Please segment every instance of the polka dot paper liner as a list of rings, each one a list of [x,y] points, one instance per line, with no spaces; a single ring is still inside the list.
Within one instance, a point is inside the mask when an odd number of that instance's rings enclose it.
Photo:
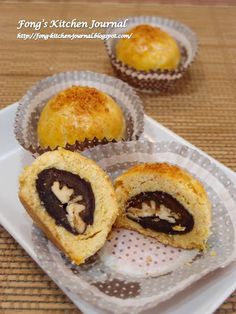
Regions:
[[[195,250],[184,250],[164,245],[154,239],[141,235],[137,232],[123,229],[114,229],[109,240],[99,254],[102,261],[115,272],[125,274],[131,276],[145,278],[143,277],[158,276],[163,275],[171,272],[176,269],[184,263],[190,262],[199,252]]]
[[[54,281],[69,291],[98,308],[116,313],[136,313],[146,310],[171,297],[208,273],[221,267],[225,267],[236,258],[236,188],[227,175],[212,162],[202,154],[188,147],[176,142],[164,142],[154,143],[143,141],[137,141],[128,143],[112,143],[85,151],[83,154],[97,161],[100,166],[104,168],[113,179],[135,164],[145,162],[167,162],[178,165],[188,171],[202,182],[207,192],[213,208],[212,217],[212,233],[208,242],[208,248],[205,252],[200,254],[193,250],[184,250],[160,244],[157,240],[143,236],[133,231],[121,229],[114,229],[103,248],[83,265],[78,266],[71,263],[35,226],[32,231],[33,242],[39,265],[52,277]]]

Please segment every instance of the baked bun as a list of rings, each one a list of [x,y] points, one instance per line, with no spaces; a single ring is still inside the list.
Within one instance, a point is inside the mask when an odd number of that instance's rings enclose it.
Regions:
[[[48,101],[40,115],[37,129],[39,144],[44,148],[49,147],[53,149],[58,146],[63,147],[68,143],[73,144],[77,141],[84,141],[86,137],[90,140],[95,138],[102,139],[105,137],[109,140],[121,140],[125,134],[125,120],[121,108],[111,97],[95,88],[80,86],[74,86],[61,92]]]
[[[61,149],[51,152],[45,153],[39,157],[29,166],[25,168],[19,179],[19,197],[23,205],[36,224],[42,229],[48,238],[74,262],[77,264],[81,264],[89,257],[96,253],[104,244],[118,213],[118,208],[115,196],[114,188],[107,175],[95,162],[84,157],[77,153]]]
[[[149,25],[139,25],[133,28],[126,33],[133,36],[129,39],[123,38],[119,40],[116,46],[116,55],[117,59],[130,66],[137,70],[149,71],[150,70],[165,69],[170,70],[174,69],[179,65],[180,59],[180,51],[178,46],[176,42],[170,35],[159,28]]]
[[[133,167],[116,179],[115,184],[116,195],[120,209],[120,213],[116,222],[116,226],[134,230],[157,239],[162,243],[185,249],[198,249],[203,250],[210,233],[211,219],[211,207],[206,193],[201,183],[194,178],[188,173],[178,167],[164,163],[154,163],[152,164],[141,164]]]

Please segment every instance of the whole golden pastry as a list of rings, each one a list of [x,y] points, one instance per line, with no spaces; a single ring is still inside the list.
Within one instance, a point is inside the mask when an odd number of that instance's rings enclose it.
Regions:
[[[174,69],[179,65],[180,59],[180,51],[178,46],[176,42],[169,34],[157,27],[149,25],[139,25],[126,32],[133,35],[130,39],[123,38],[119,40],[116,49],[116,53],[117,59],[130,66],[137,70],[141,70],[146,71],[160,69],[166,69],[170,70]]]
[[[48,101],[40,115],[37,131],[39,144],[43,147],[55,148],[57,146],[63,147],[68,143],[73,144],[77,141],[84,141],[86,138],[91,139],[95,138],[102,139],[105,137],[109,140],[120,140],[124,137],[125,131],[125,120],[121,109],[119,106],[111,97],[95,88],[80,86],[74,86],[61,92]]]

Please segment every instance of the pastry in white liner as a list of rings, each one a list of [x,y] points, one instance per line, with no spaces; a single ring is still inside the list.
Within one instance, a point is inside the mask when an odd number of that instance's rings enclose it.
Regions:
[[[118,44],[117,39],[112,37],[104,42],[111,64],[116,75],[131,86],[143,92],[152,93],[166,92],[168,89],[173,87],[177,81],[181,79],[194,60],[198,49],[198,44],[196,36],[189,27],[177,21],[157,16],[132,16],[134,17],[129,17],[127,27],[122,33],[134,29],[138,26],[147,25],[161,29],[170,35],[178,43],[179,51],[176,47],[172,50],[168,44],[165,50],[161,47],[157,54],[165,59],[155,64],[156,58],[153,58],[154,51],[157,51],[156,47],[152,49],[151,39],[147,41],[149,45],[143,45],[144,40],[142,34],[138,39],[134,38],[135,42],[137,40],[137,45],[134,42],[132,49],[130,49],[132,44],[128,44],[131,39],[126,39],[127,47],[122,48],[123,53],[123,57],[120,56],[120,48]],[[113,28],[109,27],[106,32],[109,36],[121,32],[120,28]],[[138,48],[140,43],[141,57],[139,53],[134,53]],[[169,60],[178,61],[173,63],[171,67],[170,66]],[[170,49],[170,54],[165,52]],[[148,56],[146,59],[146,51]],[[124,22],[124,19],[119,20]],[[140,67],[141,64],[145,66]],[[180,61],[179,58],[179,52],[180,54]]]
[[[72,145],[77,141],[83,142],[86,138],[90,140],[96,138],[101,140],[105,138],[109,140],[121,140],[125,135],[125,120],[121,109],[119,106],[110,96],[95,88],[82,86],[73,86],[60,92],[50,99],[44,107],[39,119],[37,129],[37,133],[40,145],[44,148],[50,147],[53,150],[56,146],[65,147],[67,143],[72,144]]]
[[[187,172],[180,168],[166,163],[146,163],[135,166],[131,168],[116,179],[115,184],[116,195],[120,209],[120,213],[116,221],[116,226],[138,231],[142,234],[156,238],[162,243],[186,249],[197,249],[202,250],[206,248],[206,243],[210,234],[211,220],[211,206],[204,188],[201,183]]]
[[[74,151],[81,151],[98,145],[116,141],[125,140],[123,141],[137,140],[143,132],[144,120],[144,114],[141,100],[130,86],[122,81],[104,74],[87,71],[69,71],[71,72],[58,73],[52,76],[46,78],[32,86],[19,102],[15,118],[14,131],[19,144],[25,149],[31,152],[35,157],[47,151],[55,149],[57,145],[66,149]],[[68,105],[68,101],[58,110],[51,115],[51,104],[57,105],[57,95],[62,95],[66,96],[70,90],[73,92],[72,86],[77,86],[76,90],[79,94],[79,101],[76,96],[75,102],[69,98],[70,106]],[[91,106],[93,106],[90,101],[90,93],[87,93],[88,87],[93,96],[93,100],[100,99],[99,94],[104,101],[104,110],[100,111],[95,108],[86,108],[86,103],[80,104],[81,97],[87,99]],[[84,107],[83,113],[82,124],[77,121],[78,116],[76,113],[80,106]],[[45,125],[48,132],[40,131]],[[86,95],[80,93],[82,89]],[[98,101],[98,108],[102,104]],[[86,128],[91,125],[90,131]],[[45,124],[38,121],[42,119]],[[46,109],[45,116],[42,112]],[[50,138],[46,139],[50,132]],[[98,123],[94,124],[95,119]],[[61,128],[65,130],[56,130]],[[47,118],[51,120],[47,122]]]

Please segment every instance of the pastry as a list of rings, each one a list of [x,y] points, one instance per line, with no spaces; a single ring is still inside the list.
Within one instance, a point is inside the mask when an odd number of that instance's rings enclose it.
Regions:
[[[128,34],[132,34],[132,38],[123,38],[119,40],[116,46],[116,58],[131,67],[137,70],[147,71],[160,69],[165,70],[173,70],[179,65],[180,61],[180,50],[174,38],[172,38],[169,34],[157,27],[149,25],[142,24],[133,28],[126,33]]]
[[[48,238],[74,262],[77,264],[83,263],[86,259],[96,253],[104,244],[118,213],[118,208],[113,187],[106,173],[93,161],[82,156],[78,153],[73,152],[62,149],[59,149],[52,152],[45,153],[39,157],[29,166],[25,168],[19,179],[19,198],[27,211],[34,221],[44,232]]]
[[[73,144],[77,141],[84,141],[87,137],[90,141],[95,138],[101,139],[105,138],[109,140],[121,140],[125,134],[125,120],[120,106],[109,96],[93,87],[73,86],[61,92],[48,101],[41,113],[38,123],[37,131],[39,144],[44,148],[49,147],[53,149],[58,146],[63,147],[68,143]]]
[[[166,163],[156,163],[150,164],[146,163],[135,166],[131,168],[116,179],[115,184],[116,195],[120,209],[120,213],[115,226],[135,230],[145,235],[153,237],[157,239],[162,243],[186,249],[198,249],[203,250],[210,233],[211,219],[211,207],[206,193],[201,183],[194,178],[188,173],[180,168]]]

